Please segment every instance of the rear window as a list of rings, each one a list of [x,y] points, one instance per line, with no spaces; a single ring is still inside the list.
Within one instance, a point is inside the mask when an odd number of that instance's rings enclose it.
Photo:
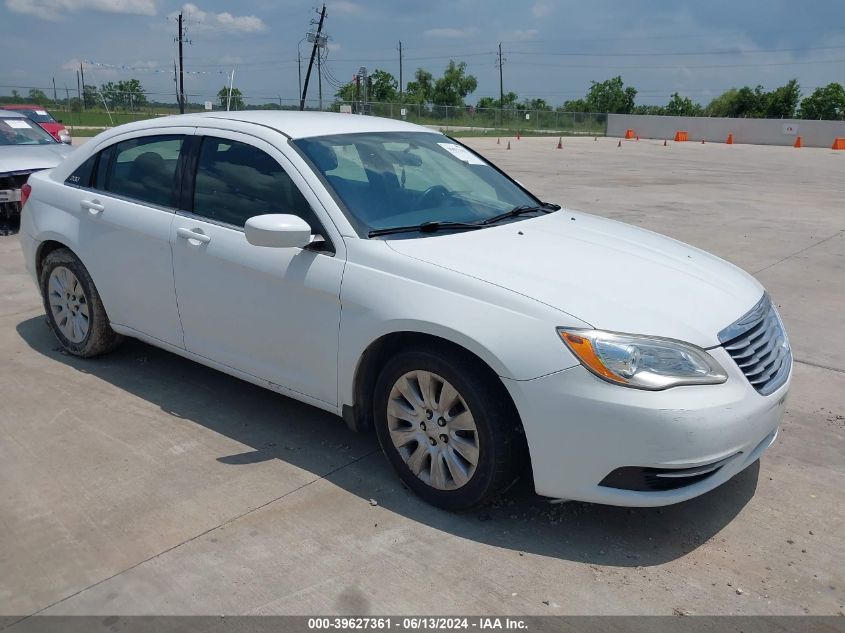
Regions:
[[[25,110],[16,110],[26,116],[32,120],[39,123],[46,123],[55,122],[54,118],[45,110],[41,109],[34,109],[30,110],[29,109]]]

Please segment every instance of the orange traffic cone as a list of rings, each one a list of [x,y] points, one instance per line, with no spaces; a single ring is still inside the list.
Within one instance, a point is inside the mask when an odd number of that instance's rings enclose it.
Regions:
[[[734,142],[732,133],[729,133],[726,142],[726,144],[733,144]]]
[[[557,145],[557,149],[563,149],[562,138],[563,137],[559,137],[559,141]]]
[[[801,148],[802,146],[802,140],[801,136],[797,136],[795,141],[794,144],[794,148]]]
[[[508,141],[507,150],[510,150],[511,149],[511,145],[510,141]]]
[[[625,139],[628,140],[633,138],[634,136],[634,131],[631,129],[627,129],[625,135]]]
[[[637,134],[636,139],[637,143],[640,139],[640,138]]]

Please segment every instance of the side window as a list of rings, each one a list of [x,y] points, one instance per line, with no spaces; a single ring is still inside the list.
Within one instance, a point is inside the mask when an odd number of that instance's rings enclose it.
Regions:
[[[98,177],[98,188],[144,202],[170,207],[174,206],[174,186],[178,159],[184,140],[183,136],[163,135],[143,137],[121,142],[114,146],[112,150],[114,154],[113,166],[106,182],[101,184]]]
[[[197,165],[193,202],[193,212],[198,215],[240,227],[252,216],[266,214],[292,214],[301,217],[316,231],[317,223],[309,204],[291,179],[275,159],[263,151],[245,143],[212,137],[203,137]]]
[[[65,183],[71,185],[81,187],[87,187],[91,186],[93,171],[99,154],[95,154],[90,157],[81,165],[66,179]]]

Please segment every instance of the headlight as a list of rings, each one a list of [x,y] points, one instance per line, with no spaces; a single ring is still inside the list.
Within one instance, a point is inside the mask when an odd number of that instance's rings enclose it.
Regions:
[[[660,390],[681,385],[719,384],[727,380],[726,372],[711,355],[699,347],[676,340],[591,330],[583,330],[558,328],[558,333],[567,346],[587,369],[607,381],[630,387],[651,390]]]

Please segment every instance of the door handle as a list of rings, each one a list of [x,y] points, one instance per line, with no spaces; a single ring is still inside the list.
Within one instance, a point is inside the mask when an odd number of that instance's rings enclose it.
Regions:
[[[211,240],[210,236],[199,232],[198,233],[199,229],[193,230],[186,228],[177,228],[176,232],[177,236],[186,239],[190,240],[194,240],[203,243],[209,243]]]
[[[80,206],[81,208],[89,211],[93,215],[99,214],[104,211],[104,206],[96,200],[80,200]]]

